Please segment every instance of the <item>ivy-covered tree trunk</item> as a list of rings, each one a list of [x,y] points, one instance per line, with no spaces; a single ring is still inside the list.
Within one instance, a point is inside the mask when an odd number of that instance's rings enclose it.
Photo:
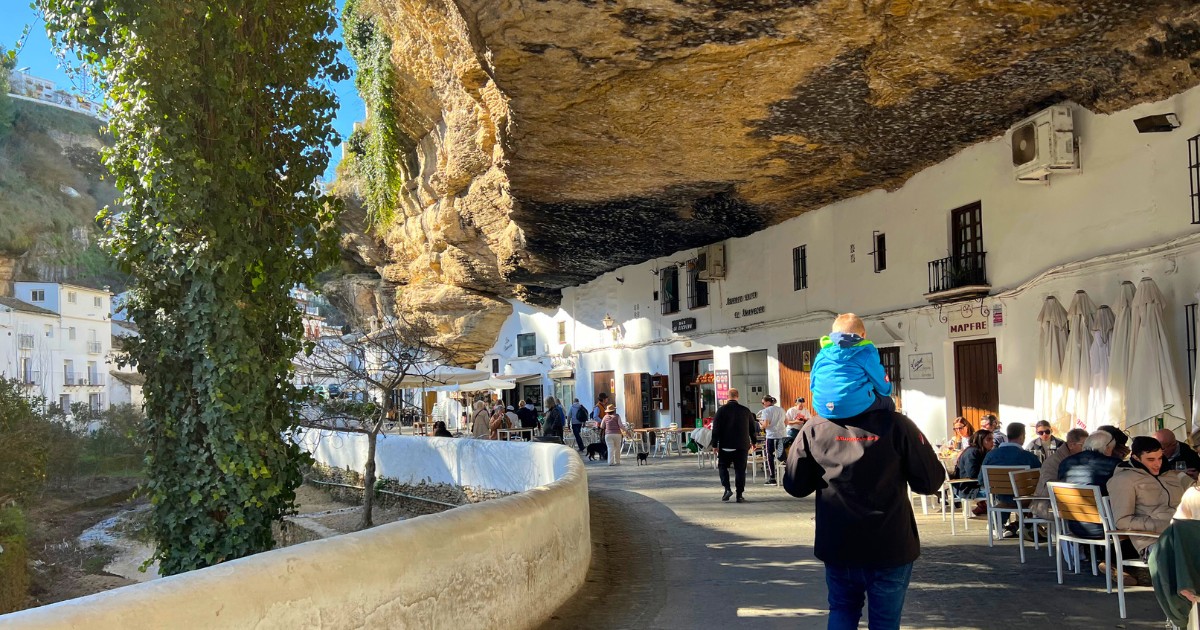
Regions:
[[[125,207],[103,213],[115,259],[136,281],[126,309],[141,331],[128,352],[145,376],[146,411],[151,423],[148,484],[160,571],[171,575],[272,548],[272,524],[293,508],[303,452],[284,436],[296,426],[298,395],[290,381],[292,357],[301,349],[299,313],[287,293],[330,262],[334,211],[313,184],[328,164],[336,99],[327,81],[345,79],[348,70],[336,61],[334,0],[104,0],[39,0],[49,28],[61,45],[77,49],[107,95],[114,147],[104,156]]]

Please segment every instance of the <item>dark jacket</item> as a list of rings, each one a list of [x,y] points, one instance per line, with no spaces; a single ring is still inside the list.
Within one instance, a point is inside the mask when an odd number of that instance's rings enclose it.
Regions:
[[[959,456],[953,474],[956,479],[979,479],[982,469],[982,462],[986,454],[977,447],[967,447]],[[974,498],[980,488],[980,483],[976,481],[953,484],[956,496],[967,498]]]
[[[712,437],[710,443],[710,448],[721,448],[743,450],[749,450],[752,445],[757,442],[758,434],[758,427],[755,415],[746,407],[731,399],[718,409],[712,427]]]
[[[1114,473],[1116,468],[1120,462],[1117,458],[1105,456],[1102,452],[1086,450],[1064,459],[1059,468],[1059,481],[1066,483],[1083,484],[1100,486],[1103,496],[1108,496],[1107,483]]]
[[[1178,593],[1185,588],[1200,593],[1200,555],[1194,551],[1200,547],[1200,520],[1177,520],[1167,527],[1151,551],[1148,562],[1156,597],[1164,613],[1179,628],[1187,627],[1192,604]]]
[[[878,410],[841,420],[818,418],[805,424],[790,451],[783,485],[792,496],[803,497],[816,492],[816,529],[814,547],[816,557],[830,565],[870,568],[890,568],[912,563],[921,553],[916,521],[908,496],[908,487],[921,494],[936,494],[945,479],[945,472],[929,442],[912,421],[900,413]]]
[[[561,406],[556,405],[546,413],[543,430],[543,436],[555,436],[559,438],[563,436],[564,427],[565,423],[564,412]]]
[[[536,428],[538,424],[536,411],[523,406],[515,411],[519,419],[522,428]]]
[[[1196,451],[1187,444],[1179,441],[1175,455],[1171,458],[1163,462],[1163,470],[1173,470],[1177,461],[1184,461],[1188,468],[1200,470],[1200,456],[1197,455]]]

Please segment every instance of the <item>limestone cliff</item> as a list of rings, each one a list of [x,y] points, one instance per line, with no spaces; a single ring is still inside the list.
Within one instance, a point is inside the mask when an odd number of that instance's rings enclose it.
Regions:
[[[1052,103],[1068,99],[1104,113],[1194,87],[1200,62],[1200,6],[1179,0],[580,0],[360,0],[360,10],[373,14],[391,38],[399,132],[403,136],[405,184],[394,220],[377,233],[386,261],[376,265],[383,280],[401,286],[395,301],[400,308],[434,313],[445,321],[445,331],[477,338],[477,348],[489,346],[509,308],[500,298],[515,297],[539,304],[555,303],[559,288],[587,280],[615,267],[753,231],[872,188],[897,188],[907,177],[969,145],[1001,134],[1018,119]]]

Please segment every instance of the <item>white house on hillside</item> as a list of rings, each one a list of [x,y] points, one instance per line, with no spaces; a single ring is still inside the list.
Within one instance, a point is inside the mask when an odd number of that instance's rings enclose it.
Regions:
[[[0,369],[7,377],[21,379],[33,394],[45,396],[49,402],[56,402],[68,410],[73,402],[86,402],[94,409],[107,408],[106,389],[109,368],[107,362],[111,349],[110,292],[66,284],[39,282],[16,282],[14,286],[15,298],[4,298],[0,312],[0,330],[9,334],[0,334]]]

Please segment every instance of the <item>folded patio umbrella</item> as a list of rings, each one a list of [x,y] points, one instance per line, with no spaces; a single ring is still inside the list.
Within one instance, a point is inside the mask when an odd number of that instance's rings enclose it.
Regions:
[[[1061,376],[1062,363],[1066,348],[1068,319],[1067,313],[1054,296],[1047,296],[1038,317],[1040,329],[1038,362],[1036,366],[1034,387],[1035,393],[1034,409],[1037,419],[1044,419],[1054,424],[1060,435],[1066,430],[1064,403],[1064,393]]]
[[[1159,428],[1152,419],[1164,415],[1166,428],[1174,429],[1183,423],[1186,406],[1172,360],[1172,348],[1168,343],[1162,315],[1166,301],[1151,278],[1143,278],[1139,284],[1132,308],[1130,364],[1126,390],[1126,421],[1124,427],[1131,435],[1149,435]],[[1180,353],[1183,348],[1173,348]]]
[[[1106,395],[1106,406],[1101,411],[1098,421],[1100,425],[1124,426],[1126,413],[1125,398],[1129,370],[1132,324],[1132,303],[1136,293],[1133,283],[1125,280],[1121,285],[1121,291],[1115,306],[1115,319],[1113,332],[1110,340],[1109,371],[1108,385]]]
[[[1085,418],[1088,432],[1094,431],[1102,424],[1100,420],[1108,406],[1108,391],[1111,342],[1115,323],[1115,315],[1107,305],[1102,305],[1097,309],[1092,328],[1092,342],[1090,354],[1092,373],[1092,384],[1089,403],[1089,416]]]
[[[1090,392],[1092,383],[1091,349],[1092,341],[1092,330],[1096,308],[1085,291],[1079,290],[1074,295],[1067,316],[1069,329],[1061,372],[1064,395],[1063,409],[1065,417],[1070,422],[1070,428],[1085,428],[1089,413]]]

